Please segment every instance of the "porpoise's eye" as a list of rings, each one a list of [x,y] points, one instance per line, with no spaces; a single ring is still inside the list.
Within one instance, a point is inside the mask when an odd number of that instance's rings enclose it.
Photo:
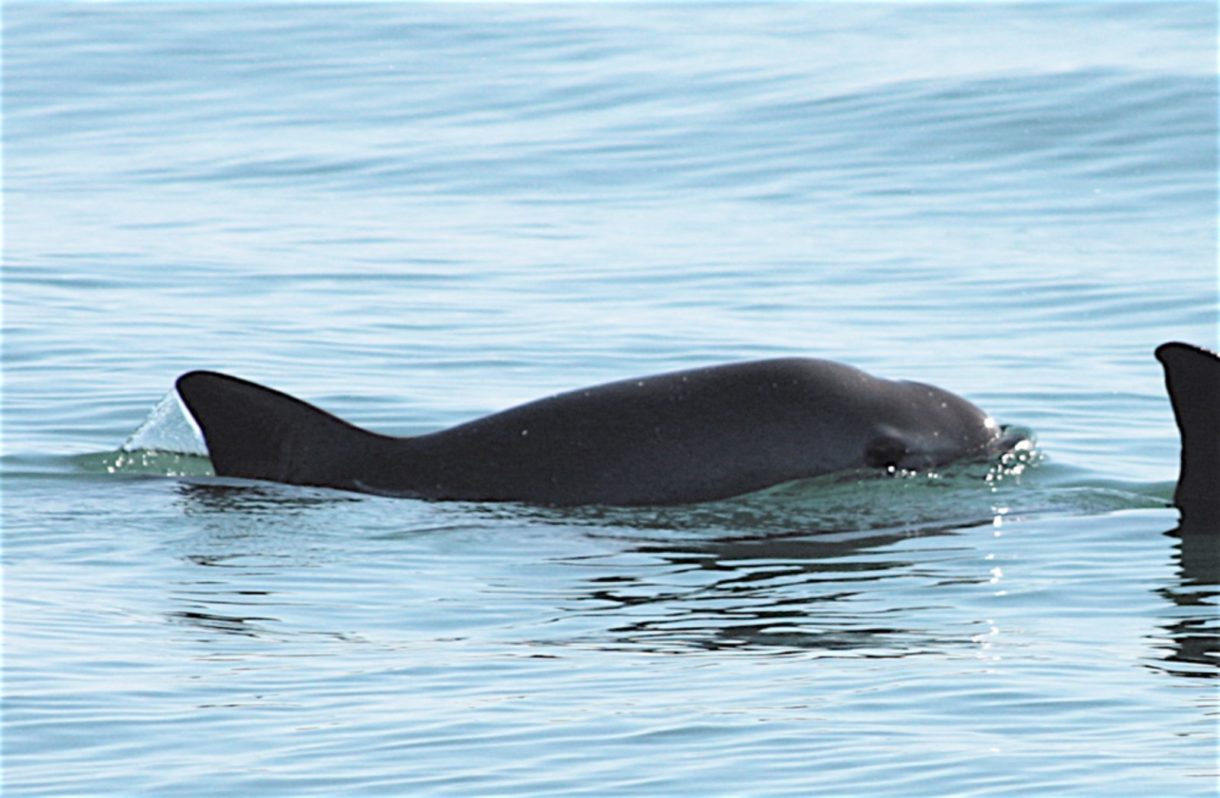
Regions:
[[[897,467],[907,455],[907,448],[901,440],[893,437],[886,436],[877,438],[870,442],[865,452],[865,462],[867,466],[877,468]]]

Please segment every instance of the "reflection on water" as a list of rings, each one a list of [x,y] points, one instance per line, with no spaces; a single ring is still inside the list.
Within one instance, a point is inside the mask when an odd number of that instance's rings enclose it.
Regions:
[[[362,497],[334,490],[306,488],[233,479],[218,478],[205,481],[182,482],[179,487],[184,512],[198,514],[226,514],[236,512],[244,516],[271,515],[277,517],[286,515],[299,516],[315,508],[330,508],[347,503],[359,503]]]
[[[527,575],[498,571],[466,583],[466,592],[434,598],[485,607],[488,581],[526,601],[542,634],[530,644],[661,653],[720,651],[888,658],[973,652],[994,627],[978,606],[980,596],[1003,595],[1002,569],[986,546],[1023,515],[972,480],[953,475],[933,481],[829,479],[727,502],[684,508],[584,508],[563,511],[512,505],[440,505],[269,485],[183,483],[180,492],[186,515],[204,518],[204,533],[193,536],[180,558],[214,575],[175,589],[169,618],[214,633],[251,636],[285,632],[273,610],[276,574],[306,568],[325,581],[329,556],[319,539],[370,550],[361,557],[400,562],[403,569],[439,567],[437,562],[413,563],[414,546],[456,535],[479,534],[482,546],[519,546],[523,535],[543,546],[568,531],[599,547],[597,553],[546,553]],[[1220,642],[1213,613],[1218,584],[1217,551],[1211,525],[1196,521],[1165,532],[1175,540],[1176,579],[1156,592],[1177,608],[1178,617],[1160,625],[1170,649],[1160,669],[1175,676],[1216,677]],[[448,515],[411,529],[371,530],[368,537],[354,541],[330,528],[346,509],[358,513],[374,504],[380,513],[387,504]],[[941,506],[975,518],[970,523],[929,523],[919,520]],[[460,545],[446,566],[455,571],[487,567],[485,550],[470,564]],[[310,633],[344,634],[342,629]],[[872,502],[861,512],[864,495]]]
[[[208,632],[257,637],[265,632],[260,625],[264,622],[275,622],[277,619],[260,616],[237,616],[185,610],[164,613],[167,620],[199,628]]]
[[[913,580],[928,585],[930,564],[891,552],[890,545],[913,536],[945,535],[949,529],[924,529],[915,534],[907,530],[851,535],[806,533],[760,538],[729,538],[700,542],[692,540],[650,543],[633,547],[629,553],[648,555],[653,565],[636,573],[589,577],[586,594],[577,604],[594,608],[586,611],[615,619],[627,617],[626,623],[611,623],[599,646],[620,645],[654,651],[673,651],[688,647],[707,649],[746,648],[833,652],[855,651],[868,656],[905,656],[968,641],[969,633],[952,642],[939,633],[919,628],[922,607],[901,604],[910,588],[879,601],[875,594],[884,595],[891,585]],[[978,585],[988,580],[987,573],[941,574],[931,579]],[[936,559],[968,557],[966,550],[941,547]]]
[[[1176,540],[1175,553],[1177,579],[1175,583],[1158,588],[1155,592],[1181,609],[1185,617],[1163,625],[1165,635],[1173,644],[1165,659],[1169,664],[1162,669],[1176,676],[1211,678],[1220,677],[1220,618],[1216,609],[1220,593],[1220,520],[1209,515],[1188,516],[1182,518],[1179,526],[1164,533]]]

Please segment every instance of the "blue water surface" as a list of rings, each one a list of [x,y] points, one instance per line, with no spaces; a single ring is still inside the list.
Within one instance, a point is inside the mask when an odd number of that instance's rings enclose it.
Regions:
[[[1174,532],[1178,439],[1153,347],[1172,338],[1217,347],[1217,22],[1213,3],[537,5],[7,4],[3,11],[5,236],[3,274],[4,795],[1216,795],[1218,590],[1213,541]],[[882,479],[830,478],[710,505],[638,510],[421,502],[214,479],[202,458],[120,449],[187,369],[214,368],[273,385],[383,433],[419,434],[563,389],[659,371],[778,354],[836,358],[884,376],[941,384],[1038,437],[1037,450],[1020,462]]]

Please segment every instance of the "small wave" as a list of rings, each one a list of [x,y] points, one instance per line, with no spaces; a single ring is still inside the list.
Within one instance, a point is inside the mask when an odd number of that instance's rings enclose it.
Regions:
[[[716,502],[668,507],[636,507],[526,508],[514,504],[512,512],[535,521],[600,527],[619,537],[693,535],[697,537],[770,538],[777,534],[846,533],[888,531],[900,535],[922,534],[989,524],[999,526],[1015,520],[1049,514],[1083,515],[1167,506],[1168,500],[1164,486],[1131,484],[1097,480],[1096,475],[1071,469],[1049,459],[1029,430],[1013,428],[1020,441],[1002,454],[986,460],[959,462],[926,471],[849,471],[778,485],[758,492]],[[485,512],[504,512],[487,506]]]
[[[75,464],[80,470],[91,473],[99,473],[177,477],[214,476],[214,471],[211,462],[206,456],[179,452],[144,449],[121,449],[117,451],[85,455],[75,458]]]

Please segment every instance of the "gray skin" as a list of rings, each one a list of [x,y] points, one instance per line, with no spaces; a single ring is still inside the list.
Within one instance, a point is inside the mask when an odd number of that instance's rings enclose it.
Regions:
[[[202,430],[216,474],[389,495],[439,500],[516,501],[548,505],[673,505],[721,499],[800,479],[855,469],[924,469],[964,458],[989,456],[1003,447],[1000,429],[990,416],[963,398],[931,385],[877,378],[855,368],[826,360],[786,358],[721,365],[621,381],[555,395],[433,433],[405,438],[383,436],[353,426],[285,394],[235,378],[208,372],[190,372],[177,380],[179,394]]]

